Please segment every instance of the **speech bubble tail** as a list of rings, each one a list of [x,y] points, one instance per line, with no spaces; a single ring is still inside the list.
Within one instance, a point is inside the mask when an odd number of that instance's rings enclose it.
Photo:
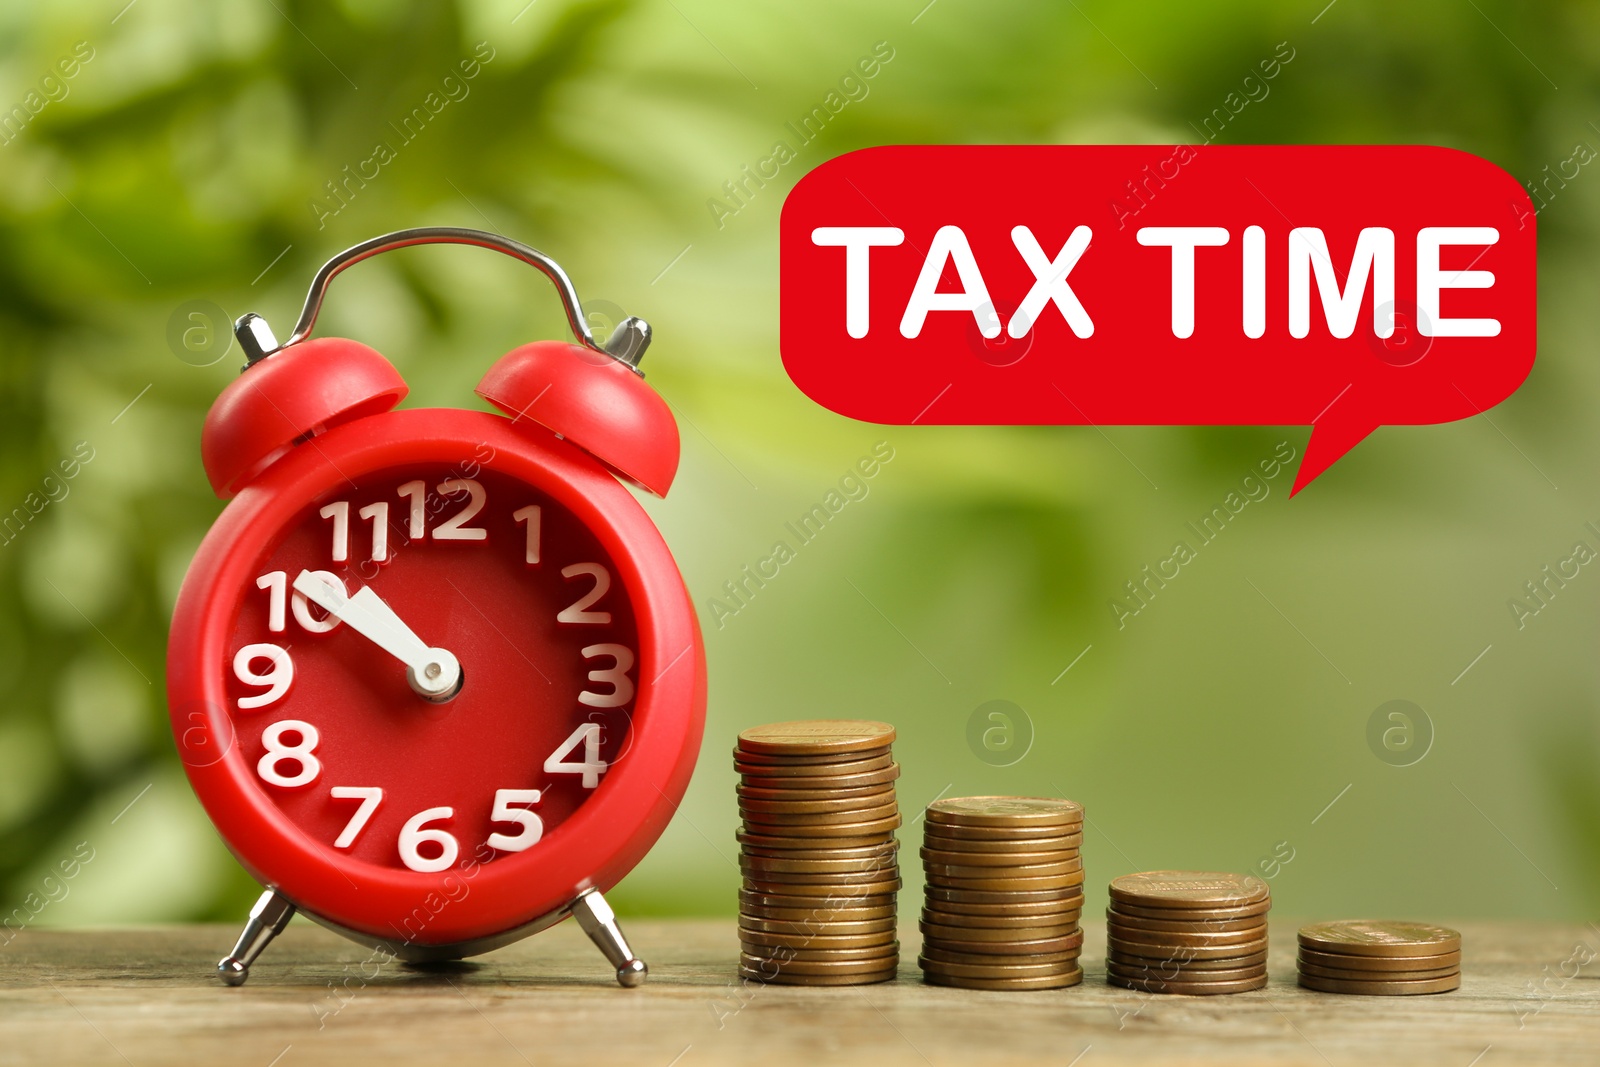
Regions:
[[[1291,498],[1330,467],[1369,435],[1378,425],[1372,421],[1330,418],[1313,426],[1312,434],[1307,444],[1304,458],[1297,472],[1295,482],[1290,491]]]

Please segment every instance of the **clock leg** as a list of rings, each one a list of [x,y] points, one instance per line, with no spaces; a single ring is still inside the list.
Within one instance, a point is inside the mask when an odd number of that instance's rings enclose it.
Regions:
[[[617,981],[624,987],[633,988],[642,984],[649,973],[646,964],[635,956],[617,924],[615,914],[598,890],[591,888],[581,893],[571,906],[571,912],[580,926],[615,968]]]
[[[217,972],[222,981],[229,986],[240,986],[247,980],[250,966],[287,925],[297,910],[288,899],[272,889],[267,889],[251,909],[249,918],[230,955],[218,963]]]

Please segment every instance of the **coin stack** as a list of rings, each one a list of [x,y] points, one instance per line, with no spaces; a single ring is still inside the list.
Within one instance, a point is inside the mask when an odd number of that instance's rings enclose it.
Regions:
[[[1063,799],[1011,797],[975,797],[937,800],[926,809],[924,846],[921,852],[926,876],[926,897],[920,925],[924,942],[919,963],[929,984],[988,990],[1040,990],[1077,985],[1083,978],[1078,962],[1083,936],[1078,921],[1081,913],[1083,873],[1080,849],[1083,813],[1082,805]]]
[[[1110,883],[1110,906],[1107,911],[1107,967],[1109,984],[1154,993],[1200,995],[1245,992],[1266,986],[1268,885],[1258,877],[1224,873],[1181,871],[1157,871],[1121,876]]]
[[[1299,930],[1299,985],[1322,992],[1371,995],[1401,995],[1448,992],[1460,987],[1461,939],[1459,932],[1445,927],[1418,923],[1361,920],[1313,924]]]
[[[764,982],[801,985],[846,985],[882,982],[897,973],[896,893],[900,887],[895,830],[900,824],[894,784],[900,772],[890,753],[895,734],[891,725],[875,721],[819,720],[762,725],[741,732],[734,753],[742,827],[738,835],[742,881],[740,896],[741,976]]]

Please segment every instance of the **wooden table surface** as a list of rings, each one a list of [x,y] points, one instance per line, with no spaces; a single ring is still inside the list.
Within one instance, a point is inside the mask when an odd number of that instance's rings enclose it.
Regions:
[[[1327,1065],[1417,1063],[1470,1067],[1539,1063],[1600,1064],[1600,927],[1517,924],[1463,924],[1465,969],[1460,991],[1432,997],[1386,998],[1316,994],[1294,985],[1294,922],[1273,921],[1270,987],[1260,992],[1207,998],[1145,995],[1105,985],[1103,923],[1086,927],[1084,984],[1067,990],[1025,993],[978,992],[925,986],[917,977],[914,928],[901,932],[905,953],[897,982],[832,989],[744,985],[735,977],[736,935],[732,920],[624,921],[624,930],[652,969],[645,988],[619,989],[597,952],[571,922],[515,945],[444,970],[418,970],[383,960],[299,918],[261,959],[246,987],[224,989],[211,974],[236,930],[202,926],[83,931],[24,930],[0,950],[0,1063],[95,1064],[209,1063],[238,1067],[296,1067],[310,1063],[561,1064],[623,1063],[653,1067],[693,1067],[714,1063],[929,1065],[1178,1063]]]

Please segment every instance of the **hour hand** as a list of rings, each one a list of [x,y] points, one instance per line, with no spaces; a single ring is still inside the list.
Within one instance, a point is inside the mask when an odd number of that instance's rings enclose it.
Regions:
[[[366,585],[348,597],[340,584],[331,583],[307,570],[302,570],[292,583],[294,589],[388,653],[405,665],[409,684],[418,694],[431,701],[442,702],[454,696],[461,686],[460,662],[447,650],[431,647],[421,640],[390,607]]]

